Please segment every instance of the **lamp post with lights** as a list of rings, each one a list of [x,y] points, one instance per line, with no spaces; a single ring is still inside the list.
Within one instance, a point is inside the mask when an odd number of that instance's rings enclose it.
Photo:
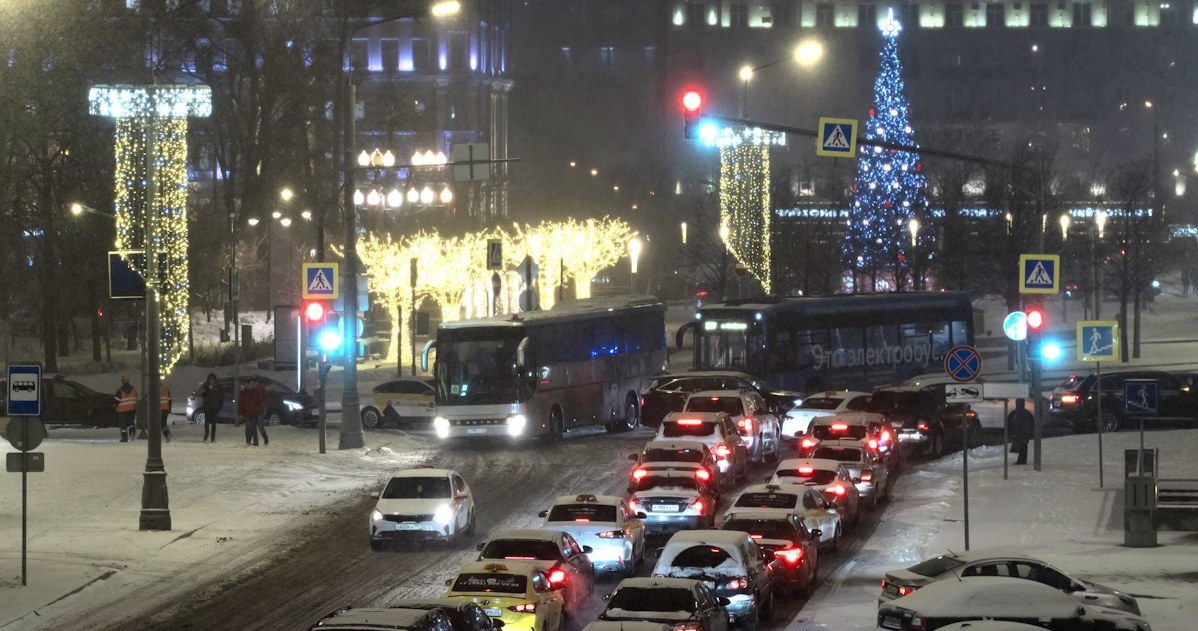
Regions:
[[[742,65],[738,75],[742,82],[742,95],[739,118],[744,119],[746,115],[748,87],[750,81],[757,72],[776,65],[788,60],[793,59],[802,66],[809,66],[817,62],[823,56],[823,46],[816,40],[805,40],[796,46],[795,50],[791,54],[757,66]]]
[[[642,241],[638,238],[634,237],[628,242],[628,250],[630,258],[630,293],[635,294],[636,290],[639,258],[641,254],[643,245]]]

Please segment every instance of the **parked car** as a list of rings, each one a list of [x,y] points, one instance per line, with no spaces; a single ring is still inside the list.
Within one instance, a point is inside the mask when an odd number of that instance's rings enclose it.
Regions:
[[[761,396],[749,390],[709,390],[692,393],[687,399],[681,414],[723,412],[728,414],[745,444],[749,463],[757,464],[767,460],[775,461],[779,458],[781,450],[781,431],[777,417],[770,412]]]
[[[1101,427],[1103,432],[1114,432],[1120,429],[1138,427],[1141,417],[1147,425],[1163,427],[1192,427],[1198,424],[1198,394],[1188,380],[1178,375],[1160,371],[1137,370],[1103,373],[1101,387]],[[1098,403],[1095,373],[1080,379],[1072,388],[1053,395],[1050,401],[1050,415],[1067,421],[1079,432],[1095,431],[1097,427]],[[1157,393],[1155,410],[1150,409],[1141,414],[1129,414],[1126,408],[1125,389],[1129,381],[1143,380],[1154,383]],[[1133,398],[1131,405],[1145,407],[1143,403]]]
[[[865,411],[871,398],[871,393],[843,390],[845,391],[827,391],[813,394],[804,399],[795,407],[785,412],[781,426],[783,438],[792,439],[806,433],[809,425],[814,418],[825,416],[832,416],[851,411]]]
[[[691,393],[706,390],[732,390],[749,389],[763,398],[771,412],[780,414],[791,408],[803,397],[803,393],[777,389],[749,374],[735,371],[697,371],[656,376],[641,393],[642,424],[655,427],[668,413],[681,411],[687,398]]]
[[[716,596],[712,588],[702,581],[690,579],[652,577],[639,577],[624,579],[610,595],[604,598],[608,601],[605,611],[598,616],[601,622],[593,623],[585,629],[593,631],[660,631],[638,626],[642,620],[646,623],[667,624],[670,631],[727,631],[729,620],[725,606],[729,600]],[[620,626],[614,628],[603,624]]]
[[[476,523],[474,499],[470,488],[458,472],[446,469],[419,468],[397,471],[380,492],[373,492],[370,496],[378,501],[369,518],[370,545],[373,550],[381,550],[390,542],[435,539],[451,545],[474,532]]]
[[[774,588],[772,572],[768,568],[765,554],[745,531],[691,530],[675,533],[659,551],[659,558],[653,570],[653,577],[685,578],[702,580],[714,588],[715,595],[727,599],[726,609],[731,622],[752,629],[760,621],[768,621],[773,618],[774,605],[773,596]]]
[[[920,452],[930,457],[939,458],[951,448],[976,447],[982,444],[982,431],[977,415],[964,403],[946,403],[943,386],[894,386],[876,390],[872,396],[868,411],[881,414],[887,418],[896,434],[900,448],[914,452]],[[963,438],[963,427],[967,433]]]
[[[1072,596],[1080,602],[1123,610],[1133,614],[1141,614],[1138,602],[1134,597],[1114,589],[1072,576],[1040,560],[1025,555],[991,550],[973,550],[936,556],[904,569],[887,572],[883,579],[878,604],[904,596],[937,581],[975,576],[998,576],[1024,579],[1046,584]]]
[[[361,412],[363,427],[367,429],[376,429],[387,423],[394,425],[407,425],[417,428],[431,429],[434,401],[435,387],[433,378],[415,377],[403,377],[384,382],[372,388],[373,404],[368,403],[362,407]]]
[[[312,396],[303,391],[297,391],[275,380],[259,375],[246,375],[239,378],[239,387],[244,385],[247,379],[253,377],[264,384],[268,395],[267,407],[263,418],[266,425],[315,425],[319,420],[319,410]],[[224,402],[217,419],[217,423],[233,423],[236,419],[236,400],[233,389],[233,379],[229,377],[217,379],[224,395]],[[196,423],[203,423],[205,414],[201,408],[203,401],[203,382],[187,397],[185,411],[186,420]]]

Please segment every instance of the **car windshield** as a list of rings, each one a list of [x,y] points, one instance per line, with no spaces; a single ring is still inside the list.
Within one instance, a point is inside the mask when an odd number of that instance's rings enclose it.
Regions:
[[[857,448],[835,447],[817,447],[813,452],[811,457],[824,459],[835,460],[843,462],[860,462],[862,458],[861,450]]]
[[[616,522],[616,506],[601,504],[561,504],[553,506],[547,517],[547,521],[580,521],[603,522]]]
[[[452,496],[450,483],[447,477],[394,477],[387,485],[382,495],[382,499],[417,499],[448,498]]]
[[[791,469],[783,470],[779,469],[775,475],[789,483],[794,483],[816,485],[830,484],[836,477],[835,471],[821,470],[813,469],[809,471],[805,469]]]
[[[907,568],[908,571],[924,576],[931,577],[937,576],[955,568],[963,564],[963,562],[952,557],[944,556],[937,556]]]
[[[867,427],[863,425],[849,425],[841,423],[828,425],[816,425],[811,428],[811,433],[813,437],[822,440],[837,440],[841,439],[852,440],[859,440],[867,437],[868,431]]]
[[[778,520],[738,519],[734,518],[724,523],[723,529],[728,530],[748,532],[753,539],[780,539],[794,542],[795,530],[786,522]]]
[[[692,378],[673,379],[659,388],[664,391],[678,393],[688,393],[708,389],[715,389],[719,384],[718,380],[711,378]]]
[[[829,410],[835,410],[844,399],[829,397],[809,397],[802,402],[798,407],[802,409]]]
[[[697,545],[686,549],[679,553],[670,564],[675,567],[715,568],[731,558],[727,551],[715,546],[707,545]]]
[[[742,493],[737,499],[734,505],[738,507],[772,508],[791,509],[795,507],[798,497],[796,494],[767,492],[756,492],[754,493]]]
[[[884,414],[916,414],[919,409],[919,397],[917,392],[909,391],[878,391],[873,394],[867,411]]]
[[[709,436],[715,433],[717,424],[714,422],[706,421],[695,423],[682,423],[676,422],[671,422],[663,423],[663,436],[667,438],[694,437],[704,437]]]
[[[635,491],[642,491],[670,489],[685,490],[698,490],[698,483],[694,478],[688,477],[658,476],[650,475],[642,478],[636,482]]]
[[[550,560],[557,560],[562,557],[557,545],[550,541],[525,539],[498,539],[490,542],[486,545],[481,554],[481,558],[497,559]]]
[[[642,459],[643,462],[678,462],[701,463],[704,459],[704,453],[696,449],[674,449],[652,448],[645,450]]]
[[[463,592],[477,592],[523,594],[527,592],[527,577],[522,575],[483,573],[465,573],[458,575],[450,591]]]
[[[695,611],[695,605],[694,598],[689,590],[681,588],[656,588],[624,587],[617,590],[611,597],[608,603],[608,609],[619,609],[629,611],[660,611],[664,612],[683,611]]]
[[[730,396],[722,397],[693,396],[686,401],[685,411],[690,412],[724,412],[734,417],[744,415],[744,410],[743,404],[740,398]]]

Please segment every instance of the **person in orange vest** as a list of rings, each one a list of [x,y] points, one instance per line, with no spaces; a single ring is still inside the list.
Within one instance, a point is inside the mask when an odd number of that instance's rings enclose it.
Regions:
[[[120,443],[128,442],[130,429],[133,427],[135,420],[138,394],[136,390],[129,382],[128,374],[122,374],[121,379],[121,385],[116,392],[114,397],[117,402],[116,409],[121,436]]]
[[[171,392],[165,384],[161,384],[160,389],[161,430],[165,441],[170,443],[171,435],[168,423],[168,419],[172,404]]]

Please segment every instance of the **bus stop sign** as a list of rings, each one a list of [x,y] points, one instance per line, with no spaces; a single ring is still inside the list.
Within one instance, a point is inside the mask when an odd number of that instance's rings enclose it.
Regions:
[[[950,349],[944,359],[946,374],[953,380],[959,382],[970,382],[977,378],[981,371],[982,360],[978,352],[974,347],[966,345],[959,345]]]

